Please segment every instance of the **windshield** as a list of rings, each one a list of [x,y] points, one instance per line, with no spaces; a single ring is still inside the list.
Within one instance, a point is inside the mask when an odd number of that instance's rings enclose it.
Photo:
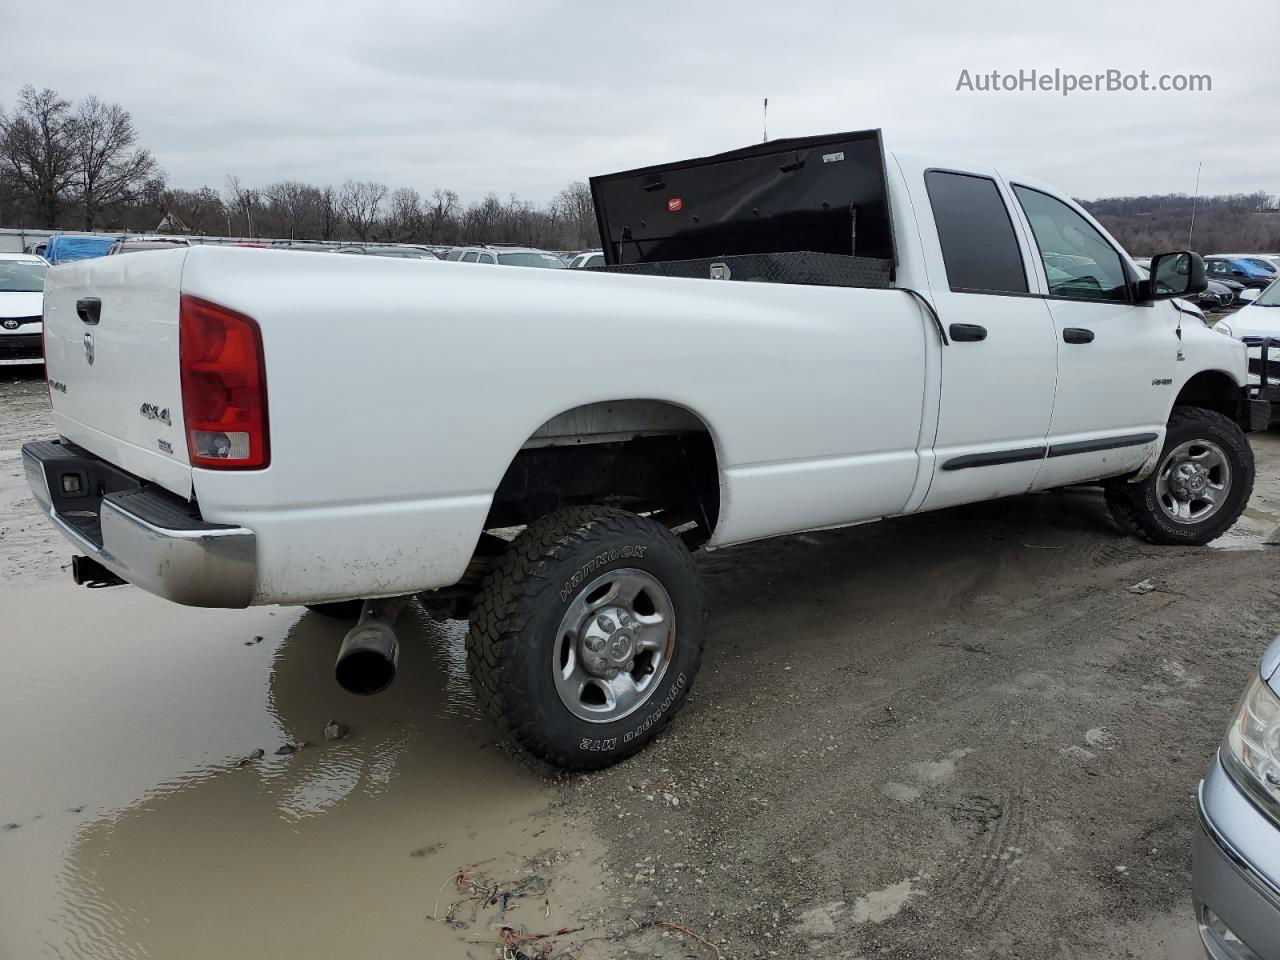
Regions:
[[[43,292],[45,275],[48,269],[46,264],[33,261],[0,260],[0,292]]]
[[[1253,265],[1270,274],[1275,274],[1277,271],[1277,267],[1269,261],[1262,258],[1247,258],[1246,262]]]
[[[1274,307],[1280,307],[1280,281],[1274,282],[1263,291],[1254,302],[1255,306]]]
[[[498,255],[498,264],[531,267],[537,267],[557,269],[565,269],[565,263],[556,255],[547,253],[529,252],[521,252],[517,253],[502,253]]]

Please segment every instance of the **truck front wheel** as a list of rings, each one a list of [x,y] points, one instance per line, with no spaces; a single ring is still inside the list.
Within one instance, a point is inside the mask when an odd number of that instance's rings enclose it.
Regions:
[[[1249,500],[1254,482],[1254,455],[1243,430],[1223,414],[1203,408],[1182,406],[1174,408],[1156,469],[1140,483],[1115,482],[1106,488],[1106,501],[1114,519],[1125,530],[1158,544],[1203,545],[1222,535],[1236,522]]]
[[[637,752],[656,736],[683,704],[700,664],[704,621],[702,583],[686,546],[661,524],[625,511],[606,507],[580,507],[561,511],[530,523],[488,572],[474,603],[466,645],[470,677],[481,705],[517,743],[546,762],[565,769],[584,770],[605,767]]]

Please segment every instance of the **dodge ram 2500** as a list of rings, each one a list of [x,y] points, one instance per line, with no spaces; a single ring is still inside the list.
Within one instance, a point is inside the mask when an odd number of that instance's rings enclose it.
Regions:
[[[690,551],[1081,483],[1099,483],[1120,526],[1159,544],[1205,544],[1231,527],[1249,499],[1255,469],[1244,431],[1266,423],[1270,407],[1249,394],[1244,346],[1183,315],[1172,300],[1204,289],[1204,262],[1187,250],[1154,257],[1148,279],[1085,210],[1046,184],[996,168],[885,152],[878,130],[782,141],[592,180],[606,265],[586,271],[478,271],[465,265],[201,246],[70,264],[50,270],[45,303],[47,370],[57,437],[23,448],[31,489],[50,518],[82,553],[73,568],[80,581],[130,583],[179,603],[219,607],[295,603],[356,621],[339,651],[337,678],[349,689],[371,693],[391,682],[397,658],[394,617],[413,596],[439,617],[469,617],[468,663],[479,698],[518,743],[550,763],[584,770],[633,754],[658,733],[686,699],[703,653],[703,591]]]

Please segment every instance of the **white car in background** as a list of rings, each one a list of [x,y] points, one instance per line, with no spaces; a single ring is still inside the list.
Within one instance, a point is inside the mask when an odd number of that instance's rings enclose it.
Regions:
[[[42,324],[44,279],[50,265],[41,257],[33,254],[0,253],[0,366],[43,364]]]
[[[581,252],[573,257],[568,264],[569,268],[574,269],[582,269],[603,266],[605,263],[603,252],[599,250]]]

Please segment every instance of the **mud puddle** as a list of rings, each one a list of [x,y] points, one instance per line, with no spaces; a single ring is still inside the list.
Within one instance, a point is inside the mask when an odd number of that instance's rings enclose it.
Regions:
[[[597,885],[600,848],[586,825],[550,808],[556,788],[493,746],[491,729],[477,715],[464,672],[460,624],[438,625],[412,607],[401,619],[401,675],[389,691],[373,699],[343,693],[332,681],[332,660],[344,625],[295,610],[206,611],[175,607],[127,587],[95,591],[49,582],[1,590],[6,668],[0,675],[0,863],[0,957],[102,957],[492,957],[499,923],[537,933],[579,926]],[[496,882],[513,895],[497,906],[464,898]],[[323,729],[334,719],[350,731],[344,739],[326,740]],[[457,901],[458,929],[434,920]],[[452,879],[465,867],[464,890]]]

